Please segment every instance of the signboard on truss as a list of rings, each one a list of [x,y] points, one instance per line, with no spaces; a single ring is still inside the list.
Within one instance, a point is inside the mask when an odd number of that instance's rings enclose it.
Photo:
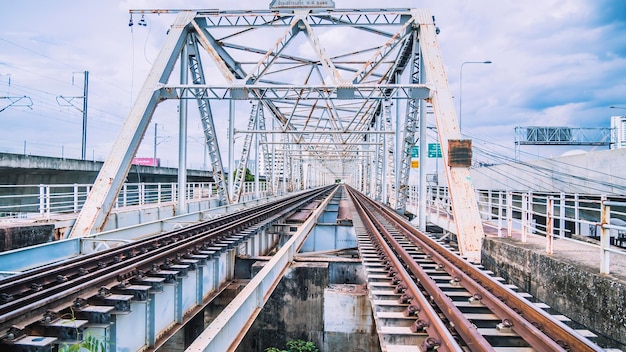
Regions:
[[[315,8],[328,9],[335,8],[335,4],[333,0],[273,0],[270,5],[270,9],[302,9]]]

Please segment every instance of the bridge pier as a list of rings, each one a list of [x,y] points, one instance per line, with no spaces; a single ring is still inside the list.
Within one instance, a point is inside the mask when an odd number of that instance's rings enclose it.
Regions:
[[[287,341],[297,339],[314,342],[321,351],[380,351],[375,325],[364,279],[358,269],[362,263],[357,259],[333,258],[320,258],[309,261],[304,258],[296,257],[296,261],[287,271],[236,350],[243,352],[262,352],[269,347],[283,348]],[[265,262],[256,262],[252,267],[252,271],[256,273],[264,267]]]

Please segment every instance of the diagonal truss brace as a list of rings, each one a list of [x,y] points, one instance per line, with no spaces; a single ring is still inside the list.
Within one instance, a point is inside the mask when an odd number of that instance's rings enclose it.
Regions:
[[[274,194],[273,184],[274,174],[273,176],[274,160],[274,155],[269,152],[269,147],[267,137],[267,133],[261,133],[260,136],[259,141],[261,148],[262,159],[264,164],[264,173],[266,181],[267,190],[270,194]],[[266,121],[263,115],[257,119],[257,126],[260,131],[266,131]],[[261,106],[261,113],[263,109],[263,106]]]
[[[434,87],[432,97],[426,101],[432,103],[439,138],[441,146],[449,192],[452,200],[452,209],[461,255],[467,256],[471,260],[476,260],[480,258],[481,243],[484,233],[475,193],[471,180],[469,168],[465,167],[450,167],[448,151],[449,151],[448,141],[452,139],[460,139],[461,136],[442,58],[437,40],[434,21],[429,11],[414,9],[410,11],[419,24],[420,53],[423,59],[426,79]]]
[[[111,153],[103,165],[86,200],[82,210],[72,228],[69,237],[83,237],[88,235],[93,231],[102,231],[111,210],[131,166],[132,160],[147,129],[156,106],[162,99],[160,87],[167,83],[187,37],[189,25],[196,15],[195,11],[183,11],[178,14],[162,48],[141,90],[138,95],[120,132],[112,147]]]
[[[309,41],[320,61],[326,72],[331,78],[334,84],[339,84],[343,82],[342,78],[334,64],[327,54],[321,43],[319,39],[315,34],[309,23],[306,21],[306,17],[300,20],[300,21],[304,27],[304,31]]]
[[[398,198],[395,205],[396,212],[404,214],[408,197],[408,193],[409,189],[408,185],[411,160],[411,149],[414,145],[416,141],[416,133],[419,127],[419,115],[420,101],[417,99],[408,99],[407,103],[403,145],[401,151],[403,151],[401,160],[401,164],[398,170],[400,173],[398,188]],[[418,34],[416,29],[412,39],[413,44],[410,63],[411,67],[410,70],[411,84],[420,84],[420,60]],[[423,134],[426,131],[419,131]]]
[[[409,26],[413,25],[413,18],[404,24],[401,29],[380,48],[374,53],[373,57],[366,61],[365,65],[353,76],[353,83],[362,83],[368,77],[373,74],[375,70],[383,61],[397,46],[405,41],[406,37],[412,33]]]
[[[252,134],[246,132],[240,160],[235,172],[234,189],[234,193],[232,199],[232,203],[237,203],[240,201],[244,186],[246,170],[249,158],[252,139]],[[255,102],[252,107],[248,124],[248,130],[253,130],[257,120],[264,118],[263,113],[263,108],[262,104]]]
[[[207,148],[211,163],[213,178],[216,183],[218,196],[221,204],[230,204],[230,199],[225,180],[225,175],[212,114],[211,110],[210,101],[202,98],[202,91],[199,89],[195,90],[191,89],[191,94],[196,97]],[[204,85],[206,82],[203,70],[197,42],[194,34],[190,34],[188,40],[188,53],[189,69],[192,76],[192,80],[193,84]]]
[[[383,196],[384,158],[384,153],[385,149],[383,141],[385,135],[381,134],[377,134],[376,137],[377,141],[376,154],[374,160],[375,176],[374,174],[375,186],[374,199],[379,201],[383,201]],[[382,114],[377,112],[376,119],[376,126],[379,132],[384,132],[384,124],[382,121]]]
[[[254,69],[245,77],[244,81],[248,84],[253,84],[265,74],[276,60],[280,57],[281,52],[286,48],[291,40],[297,35],[300,30],[298,25],[305,16],[297,16],[290,26],[278,40],[272,49],[267,51],[265,55],[260,59]]]

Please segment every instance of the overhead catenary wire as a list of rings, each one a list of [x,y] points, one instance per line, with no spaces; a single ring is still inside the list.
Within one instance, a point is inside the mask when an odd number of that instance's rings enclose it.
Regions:
[[[469,134],[473,139],[485,143],[481,144],[476,143],[472,146],[476,154],[485,156],[495,161],[494,165],[505,164],[517,168],[523,172],[515,173],[509,175],[497,170],[494,166],[490,171],[525,187],[529,190],[538,190],[542,184],[548,189],[552,187],[555,182],[567,185],[571,189],[576,189],[582,192],[596,191],[601,192],[606,192],[606,188],[600,187],[596,187],[593,185],[600,185],[618,190],[626,190],[626,186],[613,182],[603,181],[603,179],[623,180],[626,184],[626,178],[614,175],[575,164],[571,164],[561,160],[555,159],[541,159],[545,166],[518,160],[509,156],[512,149],[482,138],[476,134],[470,132]],[[571,170],[580,170],[593,176],[583,176],[559,170],[566,167]],[[486,176],[487,172],[479,167],[473,170]],[[533,183],[527,182],[527,176],[534,176]],[[499,152],[495,149],[503,150],[503,152]]]

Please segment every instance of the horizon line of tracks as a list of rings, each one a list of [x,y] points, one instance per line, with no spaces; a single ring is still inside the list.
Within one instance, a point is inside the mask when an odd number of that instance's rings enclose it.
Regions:
[[[360,237],[357,232],[360,249],[364,263],[370,262],[379,277],[386,275],[391,281],[390,285],[404,310],[402,314],[396,312],[395,319],[410,323],[410,334],[418,337],[419,345],[415,350],[424,351],[528,351],[604,351],[590,340],[531,302],[427,235],[420,232],[394,211],[375,202],[351,188],[347,187],[365,229]],[[398,339],[390,338],[388,350],[392,350]],[[375,293],[376,287],[370,287],[370,298]],[[383,316],[390,316],[394,313],[377,313]],[[386,327],[379,327],[379,334],[385,331]]]

